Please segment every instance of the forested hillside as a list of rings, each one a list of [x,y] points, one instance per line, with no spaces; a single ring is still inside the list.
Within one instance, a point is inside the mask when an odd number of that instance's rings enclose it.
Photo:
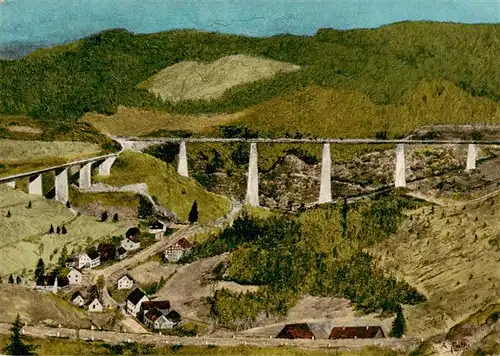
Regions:
[[[500,25],[470,25],[415,22],[403,22],[375,29],[342,31],[326,29],[320,30],[313,37],[282,35],[265,38],[251,38],[193,31],[174,31],[149,35],[135,35],[123,30],[106,31],[64,46],[39,50],[19,61],[0,61],[0,112],[11,114],[27,114],[33,117],[60,120],[76,120],[86,112],[115,113],[119,104],[131,107],[146,107],[166,109],[179,113],[210,113],[233,112],[312,85],[358,91],[376,104],[397,104],[403,96],[424,81],[444,79],[475,96],[487,97],[498,103],[500,99],[500,69],[497,64],[500,53]],[[278,60],[300,65],[302,69],[296,72],[279,74],[271,78],[230,89],[218,101],[186,101],[175,104],[161,101],[137,85],[166,67],[185,60],[212,61],[230,54],[245,54]]]
[[[198,259],[230,252],[230,262],[217,267],[215,273],[222,279],[262,286],[258,292],[236,294],[225,290],[217,291],[211,301],[213,316],[223,325],[232,327],[251,326],[258,314],[264,312],[271,315],[284,315],[296,302],[301,294],[349,298],[361,312],[394,312],[399,304],[416,304],[425,300],[425,296],[405,282],[384,274],[372,266],[372,257],[361,251],[365,247],[385,239],[398,230],[405,209],[413,209],[420,204],[395,193],[369,202],[363,202],[352,205],[342,204],[326,206],[294,214],[283,214],[263,220],[245,216],[239,218],[219,235],[210,237],[197,245],[185,258],[183,262],[191,262]]]

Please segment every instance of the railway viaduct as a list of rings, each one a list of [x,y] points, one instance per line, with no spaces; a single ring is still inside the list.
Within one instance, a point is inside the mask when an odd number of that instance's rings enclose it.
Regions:
[[[122,146],[122,151],[113,154],[71,162],[61,165],[40,170],[0,178],[0,182],[15,188],[16,180],[28,177],[28,194],[43,195],[41,174],[55,171],[55,199],[63,203],[68,202],[68,167],[79,166],[79,188],[87,188],[91,187],[91,173],[92,165],[98,163],[99,175],[109,175],[112,166],[117,157],[124,149],[141,150],[153,145],[163,144],[169,142],[179,144],[178,174],[185,177],[189,175],[186,144],[192,142],[219,142],[224,143],[245,142],[250,144],[250,153],[248,171],[246,202],[253,206],[259,206],[258,148],[257,144],[281,143],[298,144],[323,144],[320,187],[318,203],[327,203],[332,201],[331,186],[331,167],[330,144],[342,145],[365,144],[374,145],[389,144],[396,145],[394,181],[393,186],[397,188],[406,186],[405,163],[405,145],[447,145],[452,144],[469,146],[466,162],[466,170],[472,170],[476,168],[476,161],[477,145],[500,145],[500,141],[430,140],[388,140],[366,139],[323,139],[255,138],[251,139],[239,138],[158,138],[146,139],[131,137],[114,137]]]

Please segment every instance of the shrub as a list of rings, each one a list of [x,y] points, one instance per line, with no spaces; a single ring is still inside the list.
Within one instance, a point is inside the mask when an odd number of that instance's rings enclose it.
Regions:
[[[109,212],[105,211],[101,214],[101,222],[105,222],[108,218],[108,213]]]

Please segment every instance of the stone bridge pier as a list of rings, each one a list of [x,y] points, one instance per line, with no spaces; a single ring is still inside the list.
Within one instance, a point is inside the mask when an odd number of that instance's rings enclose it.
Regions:
[[[116,160],[116,156],[112,156],[105,159],[98,167],[99,175],[105,176],[109,176],[111,171],[111,167],[115,161]]]
[[[28,182],[27,188],[28,194],[42,196],[44,195],[42,181],[42,176],[44,173],[55,172],[54,190],[55,192],[54,199],[65,204],[69,201],[69,189],[68,170],[72,167],[80,167],[78,181],[78,186],[83,189],[91,188],[92,165],[98,161],[104,159],[98,168],[100,174],[105,176],[110,174],[111,167],[116,159],[116,155],[108,155],[85,160],[72,162],[58,166],[16,175],[4,178],[0,178],[0,184],[4,184],[12,188],[16,188],[16,180],[19,179],[27,178]]]
[[[84,166],[80,168],[79,175],[79,181],[78,181],[80,189],[88,189],[92,186],[91,185],[92,161],[84,165]]]
[[[28,193],[30,194],[42,196],[43,195],[42,182],[42,176],[43,175],[39,174],[37,175],[28,177]]]
[[[177,170],[178,174],[184,177],[188,177],[188,169],[187,156],[186,143],[185,141],[181,141],[179,148],[178,166]]]
[[[69,199],[68,176],[68,168],[64,168],[63,170],[58,173],[56,171],[55,184],[55,200],[62,202],[64,204],[66,204]]]
[[[258,184],[259,186],[258,167],[258,160],[257,143],[253,142],[250,145],[250,152],[248,172],[247,191],[246,198],[246,202],[253,206],[259,206],[259,189]]]

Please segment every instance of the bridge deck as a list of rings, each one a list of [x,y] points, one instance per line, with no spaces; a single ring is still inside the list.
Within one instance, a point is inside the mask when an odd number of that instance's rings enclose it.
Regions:
[[[229,143],[233,142],[264,143],[295,143],[318,144],[328,143],[335,144],[419,144],[433,145],[454,144],[467,144],[490,145],[500,145],[500,140],[487,141],[475,140],[420,140],[398,139],[389,140],[371,139],[314,138],[208,138],[204,137],[182,138],[170,138],[166,137],[150,138],[124,137],[117,137],[118,140],[142,142],[156,142],[160,143],[165,142],[171,142],[178,143],[183,141],[187,143],[192,142],[204,142],[208,143],[215,142]]]
[[[74,166],[81,165],[91,162],[101,161],[111,157],[118,156],[121,151],[120,152],[86,159],[74,161],[59,165],[41,169],[39,170],[27,172],[5,177],[0,177],[0,184],[7,183],[19,179],[37,175],[60,169],[66,168]]]

